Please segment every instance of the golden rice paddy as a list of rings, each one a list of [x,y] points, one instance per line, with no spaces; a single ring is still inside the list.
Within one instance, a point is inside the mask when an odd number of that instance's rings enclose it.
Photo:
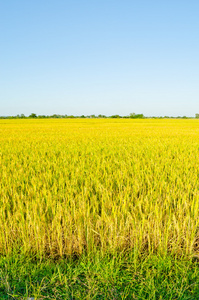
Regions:
[[[178,255],[190,255],[199,253],[199,120],[160,120],[148,119],[140,120],[118,119],[60,119],[30,120],[0,120],[0,254],[4,255],[19,252],[54,257],[76,255],[98,251],[102,253],[121,251],[138,251],[138,253],[172,253]]]

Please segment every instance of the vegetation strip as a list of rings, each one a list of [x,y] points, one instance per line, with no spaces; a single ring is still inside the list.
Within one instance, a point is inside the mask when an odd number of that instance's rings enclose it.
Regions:
[[[177,259],[170,257],[149,256],[141,259],[137,257],[121,255],[113,257],[111,256],[102,257],[96,255],[92,258],[84,256],[77,260],[63,260],[54,261],[50,259],[38,261],[20,256],[15,256],[11,258],[2,258],[0,262],[0,291],[1,299],[14,299],[27,300],[27,298],[42,299],[128,299],[155,299],[171,299],[198,299],[199,295],[199,263],[184,259]]]

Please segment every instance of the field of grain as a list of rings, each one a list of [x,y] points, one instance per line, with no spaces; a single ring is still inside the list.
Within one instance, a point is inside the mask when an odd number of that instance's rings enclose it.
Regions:
[[[199,120],[164,120],[92,119],[34,120],[29,120],[0,120],[0,254],[23,253],[41,256],[61,257],[95,252],[106,253],[114,253],[120,251],[133,251],[139,253],[170,253],[176,255],[197,255],[199,248]]]

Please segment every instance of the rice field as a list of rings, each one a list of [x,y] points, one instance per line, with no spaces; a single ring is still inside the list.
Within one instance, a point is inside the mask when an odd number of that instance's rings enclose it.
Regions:
[[[58,257],[79,256],[84,253],[92,254],[98,252],[102,254],[123,252],[167,254],[191,256],[199,254],[199,120],[194,120],[146,119],[142,120],[116,119],[63,119],[31,120],[0,120],[0,256],[18,253],[54,258]]]

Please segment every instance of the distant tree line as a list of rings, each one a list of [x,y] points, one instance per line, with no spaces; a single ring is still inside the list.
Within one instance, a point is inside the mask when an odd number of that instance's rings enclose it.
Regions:
[[[174,116],[161,116],[157,117],[153,116],[151,117],[147,117],[142,114],[139,114],[131,113],[128,115],[127,116],[115,115],[108,116],[100,114],[98,115],[93,115],[95,114],[89,115],[80,115],[82,116],[66,115],[55,114],[51,115],[37,115],[36,113],[32,113],[28,116],[23,115],[25,114],[19,114],[15,116],[0,116],[0,119],[34,119],[53,118],[53,119],[60,118],[112,118],[117,119],[121,118],[130,119],[142,119],[146,118],[163,119],[168,119],[166,118],[173,119],[193,119],[192,117],[182,116],[172,117]],[[196,119],[199,119],[199,113],[196,113],[195,116]]]
[[[25,114],[19,114],[15,116],[0,116],[0,118],[7,119],[27,119],[32,118],[30,119],[47,118],[129,118],[140,119],[145,118],[143,114],[139,114],[131,113],[130,115],[126,116],[114,115],[108,116],[100,114],[98,115],[93,115],[95,114],[89,115],[82,115],[78,116],[70,115],[62,115],[58,114],[48,115],[38,115],[34,113],[32,113],[28,116],[23,115]]]

